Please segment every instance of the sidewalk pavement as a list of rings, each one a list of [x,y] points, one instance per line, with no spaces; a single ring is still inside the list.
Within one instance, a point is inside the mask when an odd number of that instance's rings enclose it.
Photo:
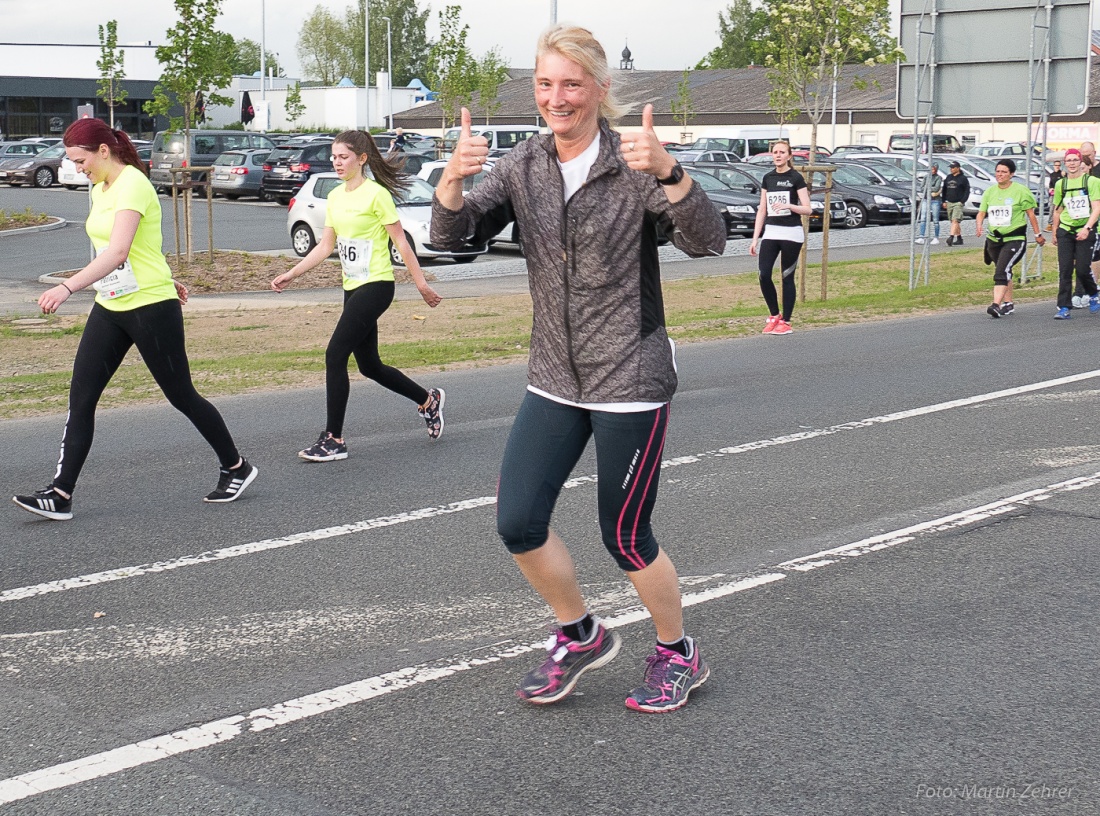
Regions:
[[[282,293],[267,291],[227,294],[193,294],[189,299],[184,311],[227,311],[320,305],[339,305],[342,301],[342,292],[337,286],[321,289],[290,289]],[[493,262],[464,267],[462,279],[446,280],[444,267],[428,268],[441,276],[431,284],[444,299],[527,293],[527,274],[492,274]],[[757,259],[746,254],[662,263],[662,280],[668,280],[757,272]],[[34,316],[38,314],[37,299],[48,285],[48,275],[40,282],[0,283],[0,315]],[[829,247],[829,261],[863,260],[887,257],[907,256],[910,248],[908,241]],[[58,314],[87,314],[94,299],[94,290],[88,289],[77,293],[64,304]],[[413,284],[398,284],[395,296],[396,300],[414,300],[420,297]],[[811,249],[809,263],[820,262],[820,252]],[[484,277],[474,277],[478,265],[486,266]]]

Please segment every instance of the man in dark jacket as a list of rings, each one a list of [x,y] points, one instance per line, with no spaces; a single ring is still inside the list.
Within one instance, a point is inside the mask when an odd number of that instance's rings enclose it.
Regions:
[[[949,167],[949,172],[942,184],[942,194],[950,221],[950,233],[947,239],[948,246],[963,245],[963,240],[961,233],[961,222],[964,212],[964,205],[970,195],[970,185],[968,179],[961,169],[959,162],[953,160]]]

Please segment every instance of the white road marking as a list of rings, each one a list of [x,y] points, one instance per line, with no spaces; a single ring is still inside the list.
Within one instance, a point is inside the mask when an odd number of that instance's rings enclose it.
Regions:
[[[198,565],[346,535],[383,527],[431,518],[495,504],[496,496],[483,496],[441,506],[424,508],[394,515],[254,542],[169,560],[113,569],[96,573],[0,591],[0,603],[22,600],[41,595],[80,588]],[[904,420],[1057,387],[1100,377],[1100,369],[1082,373],[869,418],[737,445],[697,454],[677,457],[662,461],[662,469],[697,463],[705,459],[739,454]],[[573,488],[596,481],[595,474],[568,479],[563,488]]]
[[[121,771],[230,741],[244,735],[279,727],[351,705],[356,704],[537,651],[544,642],[521,644],[510,641],[463,655],[407,667],[248,712],[219,719],[0,781],[0,805],[18,801],[49,791],[112,775]],[[780,581],[786,578],[915,540],[926,533],[935,533],[981,522],[1062,493],[1100,485],[1100,471],[1091,475],[1063,481],[980,506],[781,563],[772,569],[697,592],[682,595],[685,608]],[[635,605],[603,620],[608,627],[617,628],[649,618],[647,609]]]

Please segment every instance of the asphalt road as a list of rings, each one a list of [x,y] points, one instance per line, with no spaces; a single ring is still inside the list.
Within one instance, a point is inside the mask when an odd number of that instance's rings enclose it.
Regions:
[[[550,619],[494,536],[492,500],[500,454],[526,379],[518,366],[439,372],[426,381],[448,389],[446,433],[432,444],[409,404],[368,384],[353,385],[346,462],[310,466],[295,458],[323,422],[323,393],[315,389],[218,400],[242,449],[262,472],[247,496],[229,506],[201,503],[216,478],[214,458],[197,434],[166,405],[103,412],[70,523],[44,523],[11,507],[0,519],[0,808],[6,814],[343,816],[347,814],[808,814],[1100,814],[1096,597],[1100,587],[1096,526],[1100,518],[1100,371],[1092,360],[1067,349],[1093,349],[1100,318],[1053,322],[1046,308],[1024,307],[1000,322],[963,312],[684,347],[655,525],[680,570],[689,624],[714,672],[681,713],[637,715],[622,707],[652,643],[652,627],[599,543],[592,481],[580,477],[564,491],[554,525],[573,549],[591,606],[623,633],[624,652],[555,707],[525,707],[511,696],[515,682],[535,660]],[[10,494],[48,481],[63,419],[56,416],[0,423],[4,487]],[[589,455],[574,475],[595,472]]]

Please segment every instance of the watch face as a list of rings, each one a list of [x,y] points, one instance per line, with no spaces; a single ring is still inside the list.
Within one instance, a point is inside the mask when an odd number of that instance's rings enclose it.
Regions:
[[[683,167],[677,162],[670,174],[668,178],[658,179],[658,182],[663,185],[673,185],[678,183],[683,179],[684,173]]]

